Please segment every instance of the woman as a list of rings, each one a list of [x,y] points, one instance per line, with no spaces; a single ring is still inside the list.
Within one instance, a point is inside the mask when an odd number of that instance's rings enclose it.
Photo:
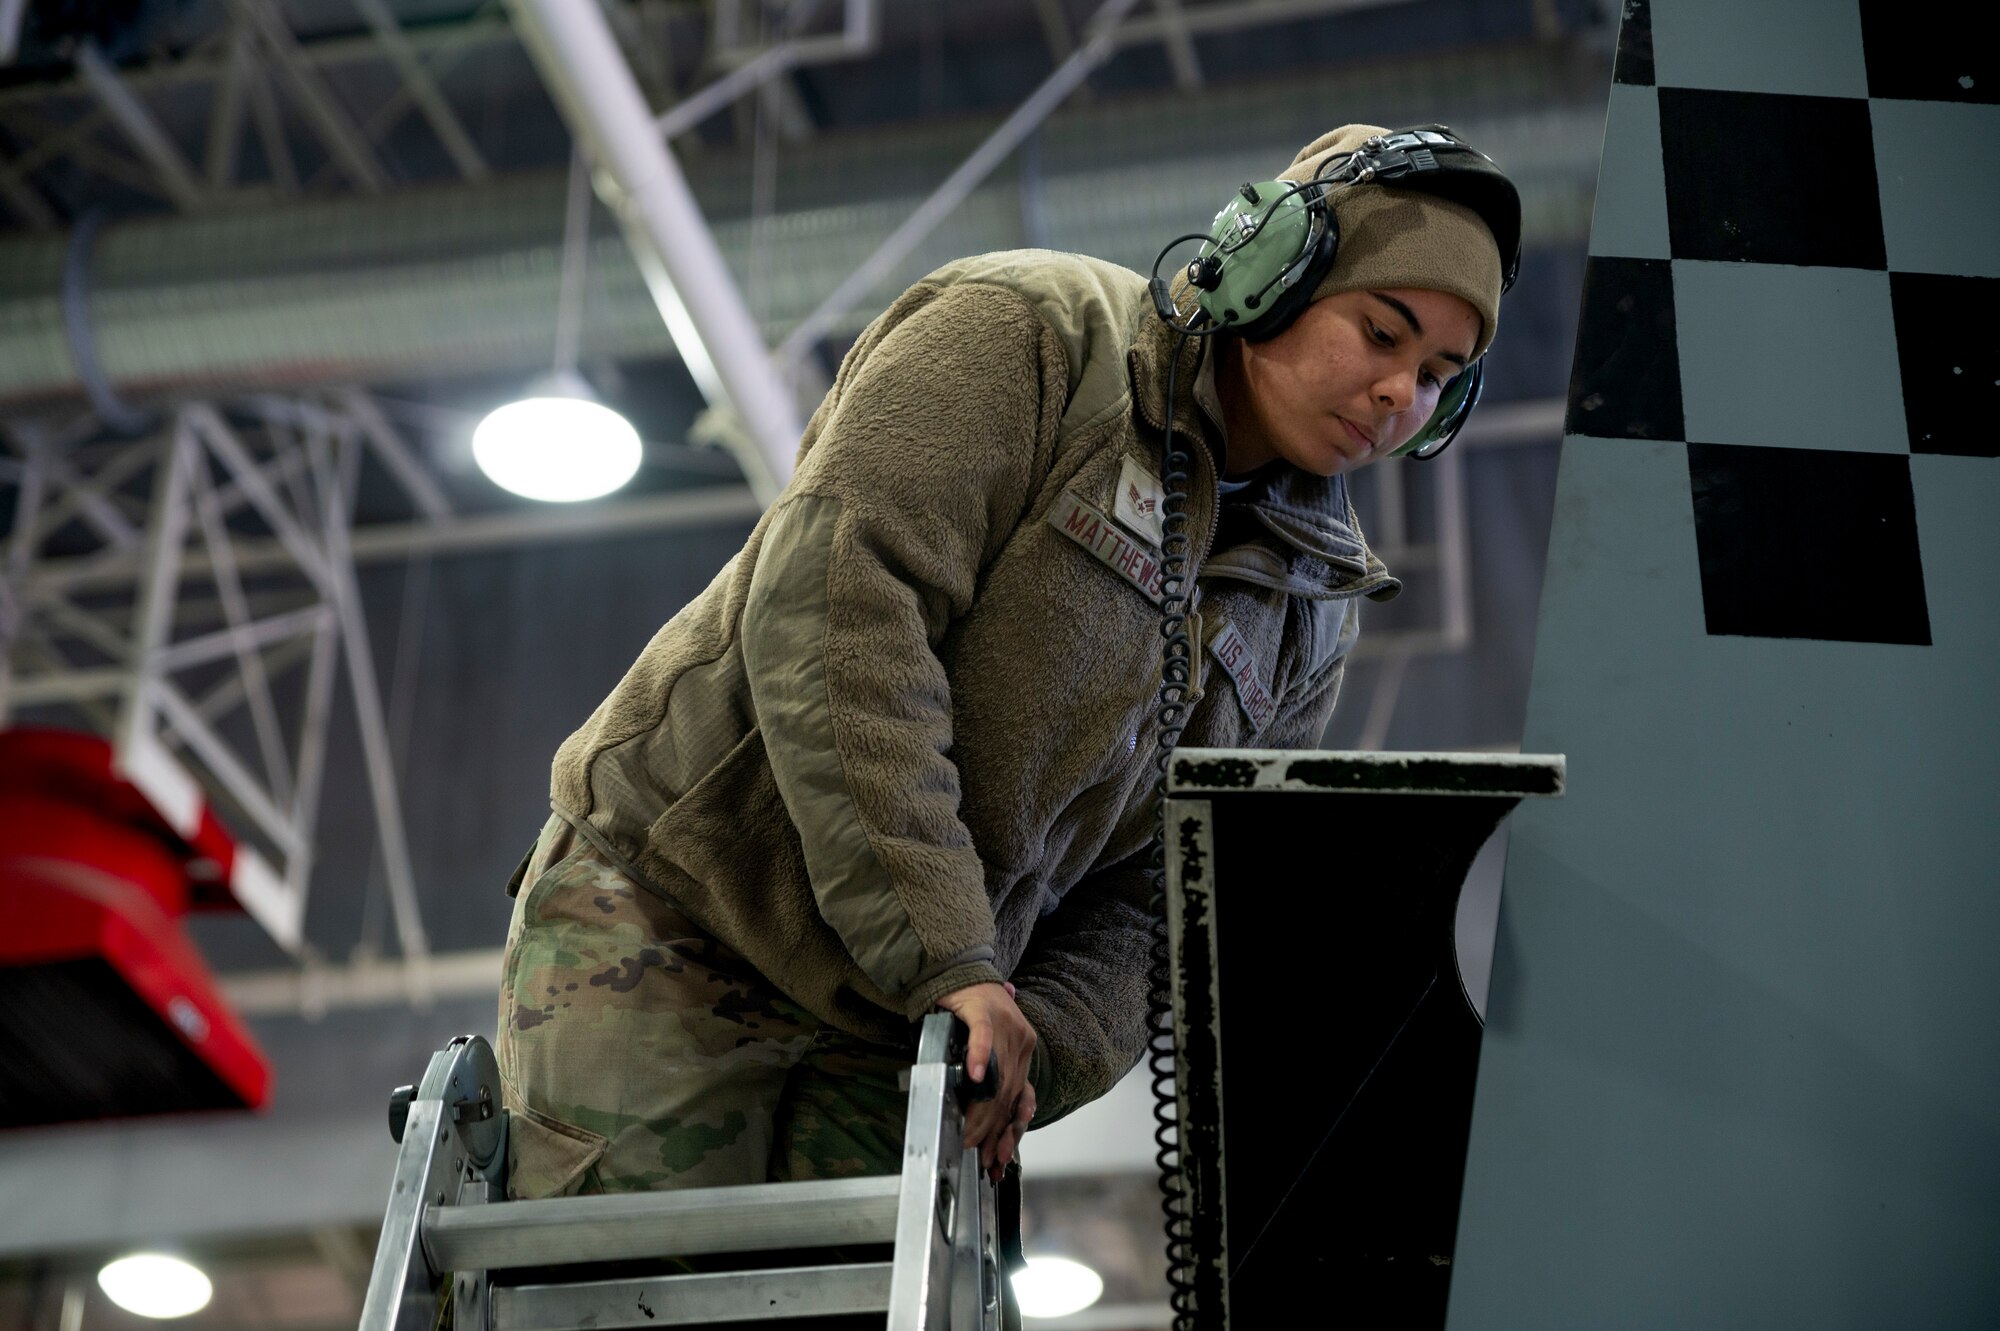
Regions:
[[[1197,674],[1184,744],[1299,748],[1316,742],[1331,714],[1363,598],[1386,600],[1400,587],[1364,544],[1341,477],[1416,438],[1450,382],[1492,344],[1505,265],[1493,232],[1472,209],[1434,195],[1359,183],[1332,194],[1340,248],[1301,312],[1275,337],[1185,339],[1157,315],[1144,278],[1105,262],[1042,251],[986,255],[941,268],[908,291],[861,335],[805,432],[793,481],[711,586],[657,633],[624,679],[555,757],[551,818],[516,881],[498,1048],[512,1117],[509,1191],[518,1197],[896,1171],[915,1021],[941,1007],[967,1022],[975,1070],[994,1054],[998,1094],[969,1114],[966,1136],[990,1169],[1005,1164],[1031,1120],[1046,1123],[1107,1091],[1144,1048],[1149,922],[1146,889],[1159,654],[1161,447],[1169,421],[1193,460],[1188,506]],[[1304,182],[1384,129],[1350,125],[1307,145],[1281,179]]]

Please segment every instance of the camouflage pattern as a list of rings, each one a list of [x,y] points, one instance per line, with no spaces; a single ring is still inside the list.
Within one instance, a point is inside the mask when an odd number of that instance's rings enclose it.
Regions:
[[[660,897],[635,882],[557,817],[545,829],[523,875],[505,954],[497,1051],[511,1120],[508,1194],[521,1198],[896,1172],[900,1166],[905,1099],[897,1084],[915,1051],[864,1042],[823,1024]]]

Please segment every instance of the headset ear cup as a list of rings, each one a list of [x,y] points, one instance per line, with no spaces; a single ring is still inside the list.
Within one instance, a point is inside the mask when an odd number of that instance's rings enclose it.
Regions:
[[[1285,331],[1312,302],[1314,292],[1332,265],[1338,249],[1338,225],[1329,202],[1325,207],[1326,224],[1298,280],[1275,300],[1261,317],[1240,329],[1240,335],[1249,341],[1260,342],[1273,338]]]
[[[1389,455],[1395,457],[1409,457],[1415,460],[1428,460],[1443,452],[1455,439],[1480,399],[1483,387],[1483,362],[1476,362],[1465,371],[1441,399],[1425,427],[1407,443]]]

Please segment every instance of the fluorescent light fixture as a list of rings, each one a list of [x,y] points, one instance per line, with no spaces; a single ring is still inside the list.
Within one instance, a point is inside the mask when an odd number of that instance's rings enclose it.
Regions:
[[[639,467],[643,449],[637,431],[620,414],[595,400],[588,387],[575,375],[555,375],[536,383],[524,398],[493,410],[480,422],[473,435],[473,455],[481,469],[493,482],[516,495],[547,502],[576,502],[612,493],[630,480]]]
[[[196,1267],[179,1258],[157,1253],[142,1253],[114,1260],[101,1270],[97,1279],[105,1294],[119,1307],[141,1316],[160,1319],[187,1316],[209,1305],[213,1290],[209,1278]]]
[[[1078,1312],[1097,1302],[1103,1293],[1103,1279],[1088,1266],[1062,1257],[1029,1257],[1026,1267],[1012,1276],[1017,1303],[1025,1318],[1058,1318]]]

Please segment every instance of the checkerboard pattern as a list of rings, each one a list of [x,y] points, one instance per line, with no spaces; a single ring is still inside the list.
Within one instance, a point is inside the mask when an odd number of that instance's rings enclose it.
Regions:
[[[1566,795],[1514,814],[1447,1316],[1448,1331],[1525,1327],[1990,1329],[2000,1306],[2000,1137],[1993,1015],[2000,1003],[2000,220],[2000,47],[1990,40],[1992,0],[1624,0],[1522,747],[1568,756]]]
[[[1876,0],[1626,0],[1566,431],[1574,437],[1686,441],[1710,633],[1929,644],[1923,565],[1934,534],[1912,501],[1911,459],[1923,455],[2000,456],[2000,47],[1972,36],[1977,5],[1922,8]],[[1822,575],[1868,549],[1861,582]],[[1872,599],[1885,615],[1853,614],[1856,597]]]

